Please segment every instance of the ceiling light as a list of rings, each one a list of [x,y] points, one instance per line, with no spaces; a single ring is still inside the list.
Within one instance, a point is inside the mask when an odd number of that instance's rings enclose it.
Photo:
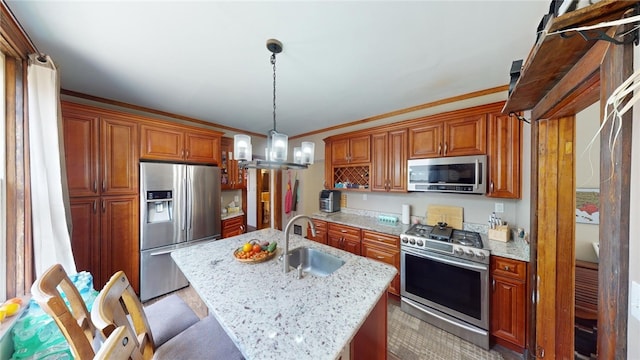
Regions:
[[[280,133],[276,130],[276,54],[282,52],[283,48],[281,42],[275,39],[269,39],[267,42],[267,48],[271,53],[270,61],[273,69],[273,129],[268,132],[267,137],[267,147],[265,150],[265,160],[253,160],[252,151],[251,138],[247,135],[239,134],[234,136],[234,159],[240,161],[239,165],[244,168],[277,169],[281,168],[304,169],[314,162],[315,143],[305,141],[301,143],[301,147],[294,148],[294,159],[293,163],[288,162],[288,136],[284,134]]]

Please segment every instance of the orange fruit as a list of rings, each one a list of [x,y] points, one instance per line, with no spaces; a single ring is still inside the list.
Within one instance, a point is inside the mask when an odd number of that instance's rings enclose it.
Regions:
[[[22,305],[23,303],[23,302],[22,298],[16,297],[9,299],[4,302],[4,304],[17,303],[15,304]]]

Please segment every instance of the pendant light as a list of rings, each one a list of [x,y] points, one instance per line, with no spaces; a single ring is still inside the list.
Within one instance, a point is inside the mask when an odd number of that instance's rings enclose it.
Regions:
[[[267,48],[271,53],[270,61],[273,69],[273,128],[267,133],[267,147],[265,150],[265,160],[252,160],[252,151],[251,138],[247,135],[239,134],[234,136],[234,159],[240,161],[239,166],[246,168],[271,169],[305,169],[314,162],[315,143],[305,141],[301,143],[301,147],[294,148],[294,159],[293,163],[288,162],[288,135],[277,132],[276,125],[276,55],[282,52],[283,48],[281,42],[275,39],[269,39],[267,42]]]

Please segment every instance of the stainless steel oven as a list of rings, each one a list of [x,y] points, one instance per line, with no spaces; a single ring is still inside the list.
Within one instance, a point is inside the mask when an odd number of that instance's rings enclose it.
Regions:
[[[445,226],[444,235],[437,234],[442,229],[421,225],[415,225],[401,236],[401,309],[408,313],[486,349],[489,347],[489,251],[483,248],[480,235],[476,233],[454,230]],[[426,234],[415,234],[415,227],[422,227]]]

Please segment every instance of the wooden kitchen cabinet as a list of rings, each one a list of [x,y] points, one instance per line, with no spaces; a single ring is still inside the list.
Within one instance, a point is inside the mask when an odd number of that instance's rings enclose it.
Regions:
[[[226,238],[236,236],[245,233],[246,229],[244,222],[244,216],[242,215],[222,220],[222,238]]]
[[[443,120],[438,118],[428,119],[409,128],[409,158],[414,159],[450,156],[460,156],[486,154],[486,113],[462,113],[454,112],[447,115],[447,118]]]
[[[223,137],[221,143],[221,159],[220,163],[221,173],[221,190],[238,189],[246,189],[246,171],[238,166],[238,161],[233,159],[234,143],[232,138]]]
[[[407,129],[398,129],[371,134],[372,152],[372,160],[370,182],[370,188],[372,191],[395,192],[407,192]]]
[[[355,227],[329,222],[327,226],[328,230],[328,236],[327,240],[329,245],[352,253],[356,255],[361,255],[361,230]]]
[[[140,138],[140,158],[146,160],[156,160],[169,161],[216,165],[220,164],[220,151],[221,133],[207,130],[158,122],[150,122],[141,124],[140,129],[141,133]]]
[[[400,237],[367,230],[362,230],[362,256],[383,262],[393,266],[397,269],[398,273],[392,281],[389,287],[389,292],[397,296],[400,296],[400,257],[399,238]]]
[[[93,275],[95,288],[100,288],[117,270],[124,270],[134,287],[135,291],[139,291],[139,220],[138,215],[139,209],[138,194],[139,190],[138,169],[138,122],[120,113],[62,101],[62,113],[66,168],[69,187],[71,215],[73,230],[71,236],[71,245],[78,270],[87,270]]]
[[[521,139],[522,135],[522,122],[514,116],[505,115],[500,113],[489,114],[488,125],[488,171],[487,194],[488,197],[520,199],[521,195],[521,171],[522,143]]]
[[[327,245],[328,241],[327,240],[327,222],[322,220],[312,219],[312,221],[314,224],[316,232],[315,236],[312,235],[311,228],[309,225],[307,228],[307,238],[314,241]]]
[[[345,138],[332,140],[331,145],[331,160],[334,165],[357,164],[370,162],[370,137],[368,133],[364,135],[356,135]]]
[[[88,112],[79,107],[63,104],[63,128],[65,152],[65,158],[70,197],[134,194],[138,194],[138,155],[136,146],[137,138],[137,123],[118,118],[114,116]]]
[[[526,280],[527,266],[526,262],[495,256],[491,256],[491,319],[490,323],[492,340],[501,345],[522,353],[525,347],[526,325]]]
[[[114,273],[120,270],[124,271],[135,291],[139,294],[139,259],[140,255],[139,240],[139,202],[137,194],[124,196],[103,197],[101,201],[101,237],[100,246],[101,252],[100,256],[101,268],[100,281],[97,288],[102,288]]]
[[[101,203],[99,197],[95,196],[93,197],[82,197],[70,198],[70,209],[73,226],[71,237],[71,245],[77,271],[88,271],[94,276],[94,288],[99,289],[101,279],[100,262],[100,215]]]

